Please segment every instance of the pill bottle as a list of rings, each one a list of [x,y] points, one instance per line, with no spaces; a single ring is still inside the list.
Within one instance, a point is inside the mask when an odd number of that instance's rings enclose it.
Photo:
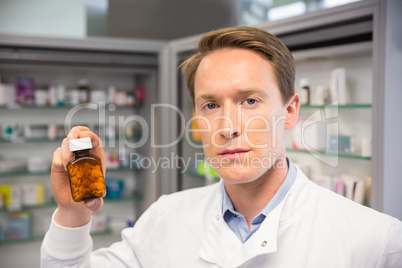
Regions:
[[[79,100],[80,104],[85,104],[90,102],[90,88],[87,80],[86,79],[82,79],[78,82]]]
[[[301,86],[300,93],[300,104],[303,105],[310,105],[311,98],[310,95],[311,94],[310,89],[310,83],[308,79],[304,78],[301,78],[299,84],[300,82],[300,88]]]
[[[85,138],[70,140],[69,143],[70,151],[74,153],[74,157],[69,162],[67,166],[70,182],[71,192],[73,200],[79,202],[104,197],[106,194],[106,190],[100,158],[90,153],[90,149],[92,148],[91,139],[89,137]]]

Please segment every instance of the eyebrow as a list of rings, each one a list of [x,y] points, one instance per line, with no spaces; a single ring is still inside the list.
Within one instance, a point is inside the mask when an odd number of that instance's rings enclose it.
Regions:
[[[264,90],[257,88],[244,88],[246,89],[242,89],[238,90],[237,94],[242,96],[254,94],[262,95],[266,97],[269,97],[269,94]]]
[[[269,98],[269,94],[264,90],[262,90],[258,88],[244,88],[246,89],[241,89],[237,90],[236,95],[245,96],[253,94],[256,94],[264,96]],[[216,95],[214,94],[203,94],[201,95],[196,97],[195,102],[197,102],[200,100],[211,100],[216,98]]]

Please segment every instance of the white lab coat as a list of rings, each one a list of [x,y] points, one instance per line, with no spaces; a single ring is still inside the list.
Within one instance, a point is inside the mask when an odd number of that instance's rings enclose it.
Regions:
[[[201,267],[276,267],[285,268],[289,267],[328,268],[351,267],[355,268],[384,267],[402,267],[402,223],[396,219],[362,206],[314,184],[298,168],[296,180],[283,201],[267,216],[258,230],[243,244],[223,220],[221,194],[218,184],[201,188],[188,190],[161,197],[140,218],[134,227],[125,229],[122,233],[122,241],[114,244],[110,247],[92,252],[92,242],[89,235],[89,225],[73,229],[60,227],[53,221],[42,245],[42,267],[172,267],[176,268]]]

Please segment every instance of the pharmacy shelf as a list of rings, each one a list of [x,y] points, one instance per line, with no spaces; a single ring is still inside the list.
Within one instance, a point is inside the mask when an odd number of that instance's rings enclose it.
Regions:
[[[11,111],[20,110],[28,110],[32,109],[37,110],[54,110],[67,109],[71,109],[75,107],[77,107],[77,105],[63,105],[57,106],[37,105],[22,105],[15,104],[11,105],[0,105],[0,109],[3,110],[13,110]],[[114,106],[119,110],[125,110],[140,109],[142,105],[140,103],[139,105],[127,106]],[[84,104],[83,103],[82,108],[89,108],[94,109],[89,106],[89,105]],[[107,108],[109,104],[105,106],[107,111],[108,110]]]
[[[364,160],[371,160],[371,157],[366,157],[354,154],[342,153],[330,152],[312,151],[302,150],[298,150],[290,148],[287,148],[286,151],[290,153],[294,153],[311,154],[324,156],[331,157],[335,157],[346,158]]]
[[[119,168],[109,168],[105,171],[108,172],[123,172],[134,171],[138,171],[142,169],[140,168],[135,168],[125,167],[121,167]]]
[[[11,245],[21,243],[29,243],[38,242],[43,240],[44,236],[40,236],[36,236],[25,239],[16,239],[10,240],[6,239],[2,241],[0,241],[0,247],[3,246]],[[133,195],[128,197],[124,197],[120,199],[116,199],[104,198],[104,203],[106,204],[110,203],[131,202],[138,202],[142,200],[142,196],[138,194]],[[49,202],[51,203],[46,203],[42,205],[23,206],[21,210],[25,210],[36,209],[56,207],[58,203],[54,202]],[[111,230],[107,230],[103,231],[95,232],[91,233],[92,236],[97,236],[108,235],[112,234]],[[7,209],[3,208],[0,211],[1,212],[9,212]]]
[[[23,171],[19,171],[1,172],[0,174],[0,178],[10,177],[33,176],[45,176],[50,175],[50,170],[43,171],[39,172],[30,172],[26,170],[21,170]],[[118,172],[137,171],[141,169],[136,168],[124,167],[120,167],[122,168],[109,168],[108,167],[107,172]]]
[[[192,170],[190,171],[189,171],[184,172],[188,175],[196,178],[205,179],[205,175],[202,175],[196,172],[197,171],[192,171]]]
[[[9,139],[0,138],[0,144],[4,143],[7,144],[7,143],[14,144],[35,143],[47,143],[58,142],[62,142],[64,138],[60,138],[52,139],[46,137],[40,138],[31,138],[17,137],[19,138]],[[127,137],[123,135],[117,135],[116,134],[115,139],[123,138],[123,137],[128,141],[130,141],[135,142],[140,140],[142,136],[140,135],[136,135],[133,137]],[[109,137],[106,137],[106,143],[109,139]]]
[[[6,208],[0,208],[0,212],[11,212],[28,210],[35,209],[43,209],[47,208],[56,207],[57,206],[57,202],[47,202],[47,203],[36,205],[25,205],[20,208],[21,209],[15,210],[10,210]],[[142,200],[142,196],[139,194],[134,194],[134,195],[117,199],[118,198],[104,198],[104,202],[106,203],[110,203],[129,202],[137,202]]]
[[[100,90],[107,92],[106,88],[113,85],[119,90],[124,90],[128,93],[132,93],[137,86],[142,86],[146,89],[144,103],[126,106],[97,103],[90,105],[21,105],[9,102],[4,105],[0,106],[1,123],[17,123],[20,127],[52,124],[59,126],[64,125],[67,112],[74,116],[70,123],[78,125],[98,126],[104,109],[106,115],[105,119],[111,123],[112,118],[117,120],[119,116],[126,118],[133,115],[140,115],[146,122],[151,122],[151,112],[150,108],[157,98],[159,90],[157,80],[159,76],[158,67],[160,53],[163,49],[164,42],[157,43],[117,40],[62,40],[50,38],[39,38],[2,36],[0,42],[2,47],[7,47],[1,64],[2,78],[6,81],[15,81],[16,78],[28,76],[35,80],[36,85],[45,85],[52,82],[62,83],[71,89],[79,79],[84,78],[91,82],[93,89]],[[52,140],[46,137],[35,139],[27,139],[23,135],[24,139],[12,140],[0,139],[0,146],[3,152],[15,149],[16,153],[12,158],[28,160],[26,155],[30,155],[36,150],[41,150],[41,155],[47,152],[53,152],[55,144],[60,144],[64,137]],[[115,200],[106,198],[105,203],[111,205],[106,209],[111,211],[122,206],[131,206],[132,202],[135,215],[141,215],[150,204],[157,199],[158,185],[153,184],[157,175],[144,170],[147,180],[135,187],[144,197],[139,203],[129,199]],[[45,170],[37,173],[29,172],[26,165],[22,165],[17,171],[0,173],[0,184],[16,184],[23,183],[27,179],[33,182],[38,182],[50,178],[50,170]],[[106,177],[124,178],[124,180],[136,179],[138,170],[134,168],[107,168]],[[32,213],[32,230],[42,230],[38,218],[42,214],[48,212],[45,208],[50,206],[49,210],[53,209],[54,204],[44,204],[43,206],[23,207]],[[116,137],[112,145],[114,136],[109,137],[101,135],[105,151],[115,151],[122,137],[135,144],[136,137],[130,138],[120,131],[121,136]],[[7,241],[1,244],[23,243],[40,240],[44,237],[33,237],[29,240]],[[146,155],[153,153],[147,142],[143,150]],[[1,212],[0,222],[5,224],[6,212]],[[80,108],[84,110],[72,114]],[[123,99],[122,105],[128,102]],[[34,232],[35,236],[42,232]],[[22,151],[22,146],[28,147]],[[48,164],[44,169],[50,169]],[[2,170],[7,171],[5,166]],[[16,50],[18,55],[14,56]],[[122,201],[127,203],[118,203]]]
[[[41,176],[48,175],[50,174],[50,170],[43,171],[39,172],[30,172],[26,170],[20,170],[16,171],[2,172],[0,174],[0,178],[9,177],[32,176]]]
[[[5,207],[1,208],[0,211],[1,212],[16,212],[28,210],[35,209],[42,209],[49,208],[57,206],[57,203],[55,202],[49,202],[47,203],[35,205],[24,205],[20,207],[22,208],[16,209],[9,209]]]
[[[120,199],[110,198],[104,198],[104,203],[108,204],[109,203],[129,202],[137,202],[142,200],[142,196],[139,194],[135,194],[133,195],[128,197],[118,198]]]
[[[334,109],[336,108],[341,109],[365,109],[372,108],[372,104],[355,104],[337,105],[328,104],[326,105],[300,105],[300,108],[303,109],[323,109],[327,108]]]
[[[0,138],[0,143],[10,143],[15,144],[34,143],[45,143],[56,142],[60,142],[64,139],[62,138],[51,139],[47,138],[22,138],[8,139]]]
[[[186,174],[195,178],[204,179],[204,180],[206,179],[205,175],[200,174],[195,171],[191,170],[192,171],[187,171],[185,172]],[[214,179],[213,177],[214,181],[219,181],[220,179],[221,178],[214,177]]]
[[[44,237],[44,235],[40,236],[37,236],[25,239],[20,239],[6,240],[0,241],[0,247],[3,246],[13,245],[23,243],[31,243],[43,241]],[[110,230],[107,230],[103,231],[95,232],[91,233],[91,236],[96,236],[111,235],[112,233],[112,231]]]

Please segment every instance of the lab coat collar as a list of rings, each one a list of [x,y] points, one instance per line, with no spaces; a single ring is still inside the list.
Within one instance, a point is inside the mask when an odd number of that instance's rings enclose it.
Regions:
[[[243,244],[241,242],[235,234],[226,223],[223,218],[222,211],[222,194],[219,187],[215,187],[215,199],[213,202],[211,209],[206,218],[206,236],[199,252],[199,256],[206,261],[217,265],[220,267],[237,267],[250,259],[262,254],[266,254],[276,252],[277,248],[277,241],[278,231],[281,214],[286,197],[282,201],[275,209],[270,212],[263,222],[258,230]],[[222,179],[219,183],[223,183]]]

